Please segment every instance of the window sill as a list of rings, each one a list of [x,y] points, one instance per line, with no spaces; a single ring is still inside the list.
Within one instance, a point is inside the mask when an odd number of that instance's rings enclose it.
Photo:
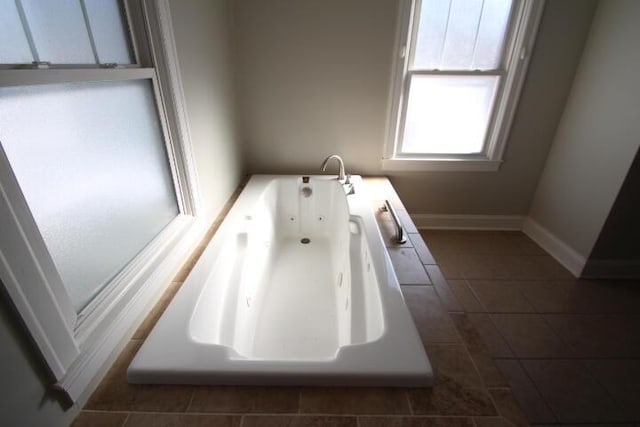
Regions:
[[[382,170],[390,172],[427,172],[434,171],[457,172],[494,172],[498,171],[502,162],[501,160],[479,159],[458,158],[438,159],[412,159],[392,158],[392,159],[382,159]]]

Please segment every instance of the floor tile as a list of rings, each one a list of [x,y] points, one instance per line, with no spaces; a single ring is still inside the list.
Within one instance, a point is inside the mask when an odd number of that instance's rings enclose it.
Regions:
[[[476,427],[511,427],[512,425],[511,423],[502,417],[474,417],[473,420]]]
[[[520,364],[519,360],[507,359],[503,359],[494,361],[507,380],[512,393],[530,422],[535,423],[549,423],[558,422],[553,413],[544,400],[529,377]]]
[[[482,339],[466,314],[460,313],[454,313],[450,315],[464,343],[483,382],[486,387],[507,387],[506,381],[494,363],[487,348]]]
[[[478,388],[464,388],[454,381],[449,381],[437,384],[432,389],[410,389],[408,392],[409,400],[414,414],[421,415],[443,415],[466,416],[493,416],[498,415],[497,411],[491,399],[486,390]]]
[[[520,282],[519,289],[539,313],[570,313],[603,314],[640,313],[640,287],[624,282],[601,282],[578,280],[566,280],[562,281],[542,281]]]
[[[520,291],[517,285],[518,282],[510,281],[495,281],[469,280],[468,284],[480,302],[489,313],[531,313],[536,311],[534,309]]]
[[[311,414],[384,414],[388,415],[401,414],[409,414],[409,409],[405,390],[398,388],[343,388],[310,387],[301,389],[300,396],[300,412]]]
[[[457,243],[458,233],[448,230],[419,230],[419,232],[432,253],[438,260],[439,255],[454,254],[458,253],[459,248]]]
[[[438,417],[415,416],[411,417],[358,417],[358,423],[359,427],[475,427],[471,418],[465,417]]]
[[[574,279],[574,276],[554,259],[550,256],[545,255],[541,256],[503,256],[501,260],[501,266],[509,279],[518,280],[542,280],[546,279],[553,280],[569,280]]]
[[[543,317],[558,334],[571,346],[578,357],[640,357],[640,335],[638,331],[640,327],[640,315],[588,315],[566,314],[548,314]]]
[[[495,364],[495,360],[485,353],[475,354],[471,356],[475,366],[479,373],[485,387],[489,388],[496,387],[507,387],[507,382],[503,375]]]
[[[421,338],[424,343],[459,343],[460,339],[448,313],[444,309],[438,297],[434,288],[430,286],[403,286],[402,289],[405,301],[411,313]]]
[[[526,235],[520,231],[504,231],[505,238],[509,240],[511,244],[515,246],[516,252],[510,254],[527,255],[547,255],[545,251],[538,245]]]
[[[185,412],[194,389],[188,386],[158,385],[132,385],[122,381],[102,383],[85,406],[85,409],[111,411],[146,411]]]
[[[422,237],[419,233],[410,233],[408,235],[422,263],[426,265],[435,265],[436,263],[435,259],[424,241]]]
[[[530,423],[513,396],[510,390],[506,389],[491,389],[489,392],[497,408],[499,414],[507,420],[513,425],[517,426],[528,427]]]
[[[533,314],[493,314],[491,317],[498,330],[506,340],[516,356],[520,358],[552,358],[573,357],[572,349],[560,339],[556,334],[547,324],[541,315]]]
[[[125,427],[194,427],[239,427],[241,422],[241,416],[215,415],[176,414],[142,413],[132,413],[126,422]]]
[[[85,405],[85,409],[111,411],[129,411],[133,410],[144,411],[185,412],[193,391],[193,387],[187,386],[161,385],[138,385],[128,384],[126,377],[126,371],[131,360],[141,345],[141,340],[131,340],[109,371],[101,383]]]
[[[580,279],[575,282],[576,293],[581,297],[584,311],[589,313],[632,314],[640,314],[640,281],[603,281],[584,280]]]
[[[70,427],[122,427],[128,416],[128,413],[120,412],[102,412],[86,411],[82,410],[72,423]]]
[[[567,423],[592,422],[606,422],[625,421],[621,416],[621,407],[616,404],[606,391],[580,362],[576,360],[542,360],[523,360],[522,365],[559,421]]]
[[[269,415],[246,415],[243,420],[242,427],[331,427],[357,427],[357,421],[356,417],[342,416],[307,416],[303,415],[293,416]]]
[[[562,313],[581,312],[583,309],[582,303],[575,291],[575,280],[565,281],[545,280],[539,281],[518,281],[517,285],[520,291],[538,313]]]
[[[401,285],[407,285],[432,284],[417,254],[413,248],[388,248],[388,252],[392,262],[398,280]]]
[[[509,268],[506,262],[508,258],[512,264],[516,259],[525,257],[509,257],[501,255],[487,255],[465,254],[459,256],[457,260],[457,266],[461,273],[463,278],[470,279],[502,280],[511,278],[511,272],[512,268]]]
[[[469,315],[464,313],[451,313],[450,316],[456,328],[471,355],[488,351],[482,339],[469,319]]]
[[[511,348],[503,336],[498,330],[489,314],[479,313],[470,313],[466,315],[481,338],[491,356],[497,358],[503,358],[514,357],[514,354]]]
[[[449,381],[453,381],[466,388],[477,388],[482,387],[482,381],[473,363],[465,346],[456,344],[429,344],[424,347],[434,368],[436,384]]]
[[[613,398],[623,409],[625,414],[629,414],[629,419],[640,420],[640,360],[626,359],[607,359],[605,360],[591,360],[583,361],[586,367]]]
[[[456,254],[442,253],[444,254],[437,253],[432,250],[437,262],[445,278],[449,280],[452,279],[463,279],[463,273],[458,255]]]
[[[449,279],[448,282],[450,289],[465,312],[469,313],[480,312],[486,312],[484,307],[477,298],[469,286],[466,280],[454,279]]]
[[[461,232],[458,242],[459,246],[459,251],[467,254],[486,255],[524,255],[529,253],[523,250],[527,238],[521,233],[515,232],[493,231],[469,231],[467,232]]]
[[[299,389],[290,387],[263,387],[237,386],[198,386],[195,390],[187,412],[205,413],[210,412],[235,413],[298,413]]]
[[[437,265],[424,265],[430,278],[443,305],[447,311],[459,312],[464,310],[453,293],[446,279]]]

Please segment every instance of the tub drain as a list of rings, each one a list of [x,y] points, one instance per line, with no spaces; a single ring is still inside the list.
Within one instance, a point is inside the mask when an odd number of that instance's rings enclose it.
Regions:
[[[310,243],[310,239],[308,238],[302,238],[301,241],[302,244],[306,244]]]

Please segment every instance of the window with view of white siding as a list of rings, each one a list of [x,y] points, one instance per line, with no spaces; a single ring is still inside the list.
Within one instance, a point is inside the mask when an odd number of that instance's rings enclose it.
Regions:
[[[511,120],[517,101],[542,8],[542,0],[414,0],[407,3],[401,23],[391,123],[387,152],[383,164],[386,169],[433,170],[497,170],[500,162]]]

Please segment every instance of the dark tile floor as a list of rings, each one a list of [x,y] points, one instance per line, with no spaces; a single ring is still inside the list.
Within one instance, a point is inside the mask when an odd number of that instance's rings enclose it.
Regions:
[[[460,310],[453,304],[446,305],[455,323],[474,327],[489,355],[502,374],[531,424],[576,424],[621,423],[640,426],[640,281],[599,281],[577,280],[520,232],[476,232],[428,230],[422,232],[425,241],[447,280],[448,290],[457,299]]]
[[[635,425],[640,417],[640,283],[602,283],[577,280],[521,232],[498,232],[421,231],[408,223],[409,241],[398,247],[391,242],[392,228],[385,213],[377,216],[406,300],[435,371],[436,383],[432,389],[383,388],[168,386],[129,385],[126,381],[126,367],[201,253],[204,242],[147,317],[74,422],[74,426],[363,426],[431,427],[448,426],[490,427],[537,424],[599,424]],[[401,204],[396,200],[400,216],[409,217]]]

